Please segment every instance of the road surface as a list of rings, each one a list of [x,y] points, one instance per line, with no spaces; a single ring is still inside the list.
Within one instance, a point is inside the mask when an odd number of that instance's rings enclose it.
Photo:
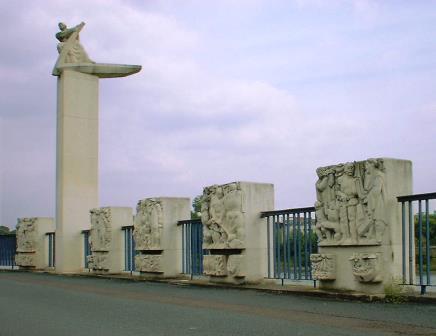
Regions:
[[[73,336],[188,335],[236,335],[240,336],[267,335],[321,335],[325,336],[376,335],[436,335],[436,305],[420,304],[395,304],[344,302],[317,298],[264,293],[250,290],[242,290],[173,285],[169,284],[139,282],[16,272],[0,272],[0,336],[36,335]]]

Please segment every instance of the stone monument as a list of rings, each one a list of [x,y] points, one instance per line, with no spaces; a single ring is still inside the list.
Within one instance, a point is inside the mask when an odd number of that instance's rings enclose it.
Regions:
[[[37,217],[32,218],[19,218],[17,222],[16,232],[17,242],[17,253],[15,259],[16,265],[23,268],[38,269],[45,269],[49,267],[48,258],[48,242],[47,233],[56,231],[53,218]]]
[[[105,273],[120,273],[124,268],[124,235],[121,227],[132,225],[133,216],[132,212],[132,208],[126,207],[102,207],[90,210],[91,225],[90,236],[91,254],[88,258],[88,267],[96,272]]]
[[[57,78],[57,139],[56,182],[56,271],[62,273],[79,272],[82,266],[83,257],[80,253],[83,243],[81,231],[88,228],[89,210],[99,206],[98,195],[98,114],[99,79],[129,76],[140,71],[141,67],[137,65],[103,64],[92,62],[80,42],[79,35],[85,24],[82,23],[70,29],[63,23],[58,24],[60,31],[55,35],[59,42],[57,47],[59,55],[52,73]]]
[[[134,221],[134,233],[135,249],[138,253],[135,257],[135,267],[137,271],[149,277],[175,277],[181,275],[182,255],[181,236],[180,229],[177,225],[178,220],[185,220],[190,217],[190,198],[161,197],[157,198],[150,198],[138,201],[137,210]]]
[[[411,161],[383,158],[378,158],[317,168],[318,180],[316,184],[317,200],[315,204],[317,223],[315,228],[319,241],[319,254],[312,255],[311,259],[314,278],[320,280],[321,288],[330,288],[352,290],[368,293],[383,293],[385,285],[389,284],[396,278],[401,276],[402,268],[402,237],[401,212],[396,196],[412,194],[412,165]]]
[[[267,225],[260,217],[260,212],[274,210],[274,188],[272,184],[244,182],[234,182],[229,184],[219,185],[214,185],[204,188],[201,204],[201,218],[203,226],[203,249],[208,250],[210,254],[204,256],[203,263],[204,274],[209,276],[211,281],[232,283],[259,282],[265,277],[267,266]]]

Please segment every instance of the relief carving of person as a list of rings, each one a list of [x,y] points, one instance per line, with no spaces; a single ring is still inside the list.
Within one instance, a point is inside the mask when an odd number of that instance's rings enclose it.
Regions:
[[[357,206],[359,203],[359,196],[358,192],[357,179],[354,175],[355,167],[353,163],[345,163],[343,170],[343,174],[337,178],[338,189],[336,193],[337,200],[339,204],[339,210],[341,230],[344,234],[345,239],[344,243],[350,243],[357,244]]]
[[[81,44],[79,38],[79,33],[84,25],[84,22],[72,28],[67,28],[66,24],[61,21],[58,25],[60,31],[54,36],[60,41],[57,46],[57,49],[60,55],[64,48],[71,37],[72,37],[73,33],[77,32],[75,39],[69,46],[69,48],[66,52],[64,63],[95,63],[88,56],[85,50]]]

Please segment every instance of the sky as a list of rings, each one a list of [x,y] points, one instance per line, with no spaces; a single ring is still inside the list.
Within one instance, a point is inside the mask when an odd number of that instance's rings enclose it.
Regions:
[[[312,206],[315,200],[316,167],[375,157],[390,157],[413,160],[414,193],[436,192],[435,156],[436,128],[436,1],[366,0],[235,0],[209,1],[199,0],[169,1],[74,0],[58,1],[0,0],[0,46],[0,225],[14,227],[18,217],[55,216],[56,78],[50,75],[57,58],[56,41],[57,23],[61,21],[70,26],[87,22],[79,38],[91,59],[103,63],[141,64],[141,72],[130,77],[100,80],[99,170],[101,206],[135,206],[139,199],[159,196],[196,197],[205,186],[236,181],[255,181],[275,184],[275,209]]]

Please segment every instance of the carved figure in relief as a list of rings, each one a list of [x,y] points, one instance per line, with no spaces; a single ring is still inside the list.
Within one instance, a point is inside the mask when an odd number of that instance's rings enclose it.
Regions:
[[[139,201],[137,207],[137,213],[134,220],[134,237],[136,245],[136,250],[146,250],[161,249],[161,242],[163,227],[163,211],[161,202],[154,199],[144,199],[146,200]]]
[[[162,256],[160,255],[138,255],[136,256],[135,257],[135,266],[138,271],[143,272],[158,273],[162,273]]]
[[[108,257],[108,253],[92,253],[94,254],[87,256],[88,266],[89,268],[97,271],[108,270],[109,270],[109,264],[108,266],[109,261]]]
[[[227,274],[227,269],[226,256],[224,255],[205,255],[203,259],[203,271],[205,275],[218,276],[226,276]]]
[[[245,257],[242,255],[230,255],[228,258],[227,265],[227,269],[228,273],[230,276],[239,277],[244,277],[245,275],[245,269],[244,265]]]
[[[36,218],[19,218],[17,225],[17,252],[34,252],[36,248]]]
[[[383,233],[387,224],[385,219],[384,172],[383,159],[370,159],[366,161],[349,163],[319,168],[317,172],[319,178],[316,184],[317,198],[315,205],[317,220],[316,231],[321,245],[348,245],[371,244],[381,244]]]
[[[352,271],[354,276],[361,282],[382,282],[381,261],[381,253],[355,253],[350,259],[352,266]]]
[[[310,257],[313,278],[317,280],[336,280],[336,256],[332,254],[311,254]]]
[[[91,251],[109,251],[111,243],[112,236],[111,223],[111,213],[110,208],[98,208],[90,210],[91,220],[91,226],[90,239]]]
[[[205,188],[204,191],[201,206],[203,228],[204,246],[210,248],[244,248],[244,215],[242,211],[243,194],[238,183],[232,183],[221,186],[215,185]]]
[[[22,267],[34,267],[35,265],[35,254],[33,253],[17,253],[15,257],[15,264]]]
[[[57,46],[57,49],[60,55],[59,58],[62,63],[95,63],[88,56],[85,50],[80,42],[79,36],[80,30],[84,27],[85,23],[83,22],[76,26],[72,28],[67,28],[66,24],[61,21],[58,25],[60,31],[56,34],[56,38],[60,41]]]

